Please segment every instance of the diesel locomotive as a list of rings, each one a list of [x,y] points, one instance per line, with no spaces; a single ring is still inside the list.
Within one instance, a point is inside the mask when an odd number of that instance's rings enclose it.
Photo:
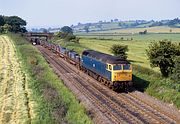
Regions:
[[[68,62],[72,64],[82,71],[95,79],[101,83],[105,85],[114,90],[121,89],[125,89],[131,86],[132,86],[132,65],[128,61],[123,59],[119,57],[114,56],[96,51],[92,50],[87,50],[83,51],[81,56],[76,52],[72,50],[68,50],[68,49],[56,44],[45,41],[41,41],[40,44],[42,46],[50,50]]]

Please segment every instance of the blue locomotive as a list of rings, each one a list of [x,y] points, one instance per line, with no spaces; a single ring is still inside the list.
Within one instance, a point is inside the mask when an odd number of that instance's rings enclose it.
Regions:
[[[100,82],[106,85],[111,88],[124,88],[129,86],[132,85],[132,65],[126,60],[114,56],[99,52],[91,50],[85,50],[82,54],[82,60],[81,58],[82,64],[82,70],[85,70],[86,73],[96,79]]]
[[[96,51],[92,50],[87,50],[83,51],[82,56],[81,56],[76,52],[72,50],[69,50],[59,45],[54,44],[46,42],[46,43],[41,42],[41,45],[44,46],[49,49],[56,52],[56,54],[63,58],[68,62],[74,65],[79,69],[86,73],[90,76],[102,83],[110,88],[115,90],[120,88],[123,89],[132,85],[132,65],[126,60],[110,55]]]

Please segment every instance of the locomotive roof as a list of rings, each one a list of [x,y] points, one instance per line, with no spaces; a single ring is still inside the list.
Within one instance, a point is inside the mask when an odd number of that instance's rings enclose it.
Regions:
[[[114,56],[107,54],[92,50],[86,50],[84,51],[83,51],[82,55],[88,56],[93,58],[97,58],[96,59],[106,63],[113,64],[130,64],[128,61],[119,57]]]

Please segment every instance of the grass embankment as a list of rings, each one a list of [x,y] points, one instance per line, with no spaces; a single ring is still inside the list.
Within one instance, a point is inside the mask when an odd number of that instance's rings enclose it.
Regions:
[[[30,124],[34,116],[34,106],[33,108],[34,103],[29,97],[31,90],[27,85],[27,78],[26,74],[22,70],[19,60],[17,58],[16,51],[12,42],[8,37],[4,35],[0,35],[0,124],[6,124],[17,123]]]
[[[120,41],[108,40],[86,39],[82,38],[84,39],[80,39],[80,44],[69,42],[59,42],[59,40],[55,41],[55,42],[60,44],[70,49],[74,49],[76,51],[81,54],[82,51],[86,49],[91,49],[99,51],[110,54],[110,47],[114,44],[119,44],[128,45],[129,50],[128,54],[128,58],[133,64],[133,81],[135,85],[135,86],[138,90],[147,92],[150,95],[162,100],[166,102],[172,103],[179,108],[180,108],[180,84],[175,84],[168,78],[163,78],[159,72],[157,68],[152,70],[146,56],[146,52],[145,50],[147,49],[150,42],[144,41]]]
[[[30,78],[28,82],[31,82],[28,84],[32,91],[33,91],[31,96],[34,98],[30,98],[37,102],[36,110],[35,110],[37,114],[35,118],[32,122],[33,123],[42,123],[40,124],[46,123],[48,124],[59,123],[82,124],[90,124],[92,123],[91,119],[87,116],[84,108],[79,103],[76,99],[74,95],[65,87],[63,83],[53,72],[53,71],[42,56],[40,52],[23,38],[17,35],[11,34],[7,35],[12,39],[16,47],[18,55],[22,62],[23,68],[28,74]]]

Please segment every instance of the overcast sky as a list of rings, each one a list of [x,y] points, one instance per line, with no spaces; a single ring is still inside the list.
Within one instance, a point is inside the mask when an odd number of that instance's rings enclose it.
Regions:
[[[75,24],[79,22],[85,23],[86,22],[96,22],[100,20],[108,20],[117,18],[120,20],[137,20],[135,19],[152,20],[171,19],[175,18],[180,17],[180,0],[0,0],[0,15],[16,15],[26,20],[28,24],[27,27],[38,27],[43,26],[47,27],[52,26],[59,26]]]

